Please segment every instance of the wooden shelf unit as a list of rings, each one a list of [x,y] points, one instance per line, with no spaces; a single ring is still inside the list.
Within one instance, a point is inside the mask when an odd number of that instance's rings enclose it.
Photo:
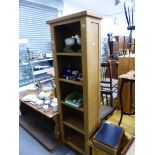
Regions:
[[[90,151],[89,149],[88,142],[89,138],[94,131],[99,127],[100,123],[100,28],[101,16],[93,12],[83,11],[81,12],[51,20],[46,23],[50,25],[51,35],[51,39],[53,51],[54,60],[55,78],[57,89],[57,94],[59,105],[59,112],[60,124],[61,138],[62,142],[68,145],[77,151],[81,154],[85,155],[89,155]],[[64,40],[71,37],[79,34],[81,41],[81,49],[77,52],[63,52],[64,46],[65,48]],[[83,104],[81,107],[77,108],[67,104],[64,101],[67,95],[76,91],[82,93],[83,97]],[[70,65],[74,70],[78,70],[82,75],[82,81],[67,80],[62,77],[63,71],[68,65]]]

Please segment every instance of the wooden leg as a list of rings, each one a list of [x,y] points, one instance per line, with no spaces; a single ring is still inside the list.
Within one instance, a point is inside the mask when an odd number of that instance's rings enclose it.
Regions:
[[[123,80],[120,80],[120,93],[119,91],[120,104],[121,115],[118,125],[120,125],[122,121],[123,113],[123,103],[122,99],[123,95],[121,94],[123,94],[123,90],[124,82]]]
[[[106,101],[107,107],[109,103],[107,93],[106,95]]]
[[[130,111],[128,112],[122,112],[126,115],[134,115],[135,113],[135,108],[133,107],[132,98],[133,97],[132,93],[132,89],[133,81],[127,81],[130,82]]]
[[[113,107],[113,95],[111,91],[110,96],[110,106]]]
[[[132,111],[132,104],[133,106],[132,101],[132,95],[133,97],[132,93],[132,89],[133,81],[131,81],[130,84],[130,114]]]
[[[20,101],[20,111],[21,115],[24,115],[28,113],[29,111],[29,107],[25,106],[25,104]]]
[[[59,141],[60,139],[60,134],[59,121],[58,115],[54,116],[53,118],[55,125],[54,134],[55,132],[55,136]]]
[[[104,103],[103,94],[101,92],[101,99],[102,105]]]

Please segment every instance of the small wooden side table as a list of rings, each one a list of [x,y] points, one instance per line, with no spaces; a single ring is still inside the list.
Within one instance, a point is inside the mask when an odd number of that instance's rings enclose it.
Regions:
[[[121,116],[118,124],[120,125],[122,121],[123,115],[123,114],[128,115],[134,115],[135,113],[135,111],[131,109],[135,109],[132,107],[132,97],[133,99],[132,90],[132,86],[135,81],[135,75],[134,71],[130,71],[126,74],[124,74],[119,76],[120,84],[120,89],[119,93],[120,103]],[[123,109],[123,99],[122,101],[123,95],[123,88],[125,83],[130,83],[130,112],[124,112]]]

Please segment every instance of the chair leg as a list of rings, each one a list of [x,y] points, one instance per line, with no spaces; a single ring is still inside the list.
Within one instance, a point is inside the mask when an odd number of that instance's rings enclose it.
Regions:
[[[113,96],[111,92],[110,97],[110,105],[112,108],[113,104]]]
[[[107,102],[106,98],[107,97],[103,96],[103,105],[108,104],[105,102]]]
[[[101,101],[103,105],[104,103],[104,98],[102,92],[101,94]]]
[[[108,97],[106,93],[106,103],[108,107],[108,102],[109,104],[108,100]]]

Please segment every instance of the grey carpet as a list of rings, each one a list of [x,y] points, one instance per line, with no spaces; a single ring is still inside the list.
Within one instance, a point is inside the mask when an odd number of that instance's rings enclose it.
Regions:
[[[78,153],[77,153],[70,148],[66,146],[62,145],[61,145],[57,148],[54,150],[50,152],[47,150],[35,139],[25,130],[21,127],[19,127],[19,155],[78,155]]]

